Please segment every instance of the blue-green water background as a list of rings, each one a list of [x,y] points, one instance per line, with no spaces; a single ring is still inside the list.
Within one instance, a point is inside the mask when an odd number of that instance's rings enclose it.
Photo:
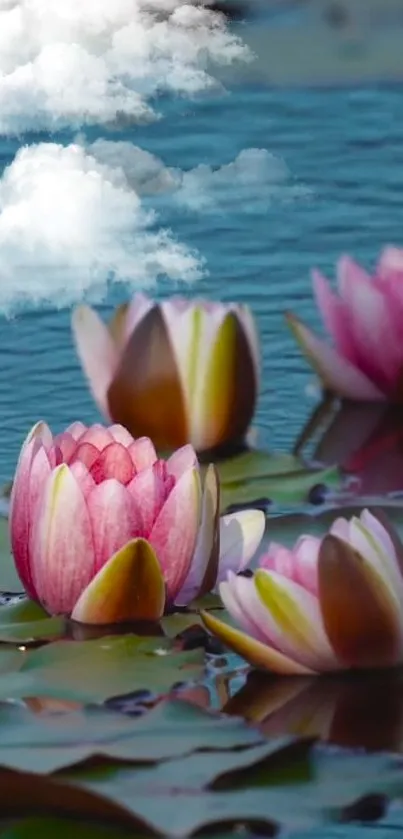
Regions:
[[[198,249],[207,262],[209,274],[190,288],[188,293],[249,302],[256,314],[261,334],[263,354],[263,383],[256,416],[263,443],[275,449],[288,450],[314,403],[308,386],[313,378],[283,322],[283,311],[291,308],[315,327],[320,323],[311,299],[310,268],[316,265],[333,276],[336,257],[347,251],[370,267],[385,243],[403,243],[402,191],[403,187],[403,106],[400,86],[379,85],[271,88],[264,78],[229,83],[227,94],[208,95],[191,103],[180,98],[160,103],[165,118],[146,127],[115,133],[112,138],[129,140],[161,158],[166,165],[188,170],[203,162],[215,167],[231,162],[244,148],[264,148],[286,160],[294,182],[312,190],[311,197],[300,200],[269,200],[257,190],[246,200],[235,192],[223,210],[195,214],[164,199],[145,199],[159,210],[161,223],[170,227],[181,241]],[[0,481],[11,477],[22,438],[31,424],[43,416],[57,431],[77,417],[89,422],[99,417],[88,391],[72,345],[69,325],[70,311],[47,309],[23,312],[11,321],[0,316]],[[44,135],[0,141],[0,167],[10,163],[21,143],[48,140]],[[120,298],[115,290],[102,308],[106,311]],[[51,137],[58,142],[70,142],[68,134]],[[96,131],[87,133],[88,140],[103,135]]]

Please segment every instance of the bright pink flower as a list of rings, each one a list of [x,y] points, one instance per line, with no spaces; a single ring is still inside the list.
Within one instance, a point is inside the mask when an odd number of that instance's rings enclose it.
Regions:
[[[340,258],[337,269],[338,283],[338,295],[332,291],[326,278],[317,271],[313,272],[313,286],[316,300],[326,328],[333,340],[333,348],[320,339],[293,314],[286,315],[288,322],[304,353],[322,381],[325,388],[344,398],[370,401],[387,399],[401,402],[403,398],[402,378],[403,372],[403,251],[393,247],[386,247],[381,255],[374,277],[370,276],[348,256]]]
[[[383,523],[366,509],[359,518],[337,519],[322,540],[312,536],[302,536],[292,550],[273,543],[261,559],[259,568],[251,578],[237,576],[230,572],[219,588],[224,605],[242,629],[237,630],[208,613],[203,613],[203,620],[210,630],[251,663],[282,674],[310,674],[351,668],[386,667],[403,663],[403,584],[402,565],[403,547],[387,522]]]
[[[39,422],[32,430],[22,448],[15,476],[10,505],[10,530],[12,547],[17,569],[28,595],[41,603],[49,613],[71,615],[74,619],[90,623],[104,623],[141,618],[156,619],[174,602],[186,603],[202,592],[209,590],[229,567],[238,570],[248,562],[260,543],[264,529],[264,515],[256,510],[218,519],[219,491],[216,470],[210,465],[202,482],[196,454],[190,445],[178,450],[166,461],[158,459],[152,442],[145,437],[134,440],[126,429],[119,425],[86,427],[77,421],[64,432],[54,437],[45,423]],[[219,568],[220,533],[222,562]]]

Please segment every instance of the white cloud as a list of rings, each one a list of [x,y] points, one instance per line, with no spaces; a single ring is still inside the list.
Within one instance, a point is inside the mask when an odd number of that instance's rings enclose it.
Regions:
[[[172,194],[175,201],[195,212],[233,212],[235,206],[245,212],[263,212],[271,203],[282,203],[312,197],[312,191],[303,185],[294,182],[284,160],[265,149],[253,148],[242,150],[234,161],[216,168],[203,164],[184,172],[176,168],[166,168],[160,159],[127,142],[112,142],[99,139],[89,147],[91,153],[102,163],[121,167],[123,175],[138,193],[145,195],[168,192]]]
[[[84,124],[107,124],[113,122],[136,122],[156,117],[148,99],[162,91],[191,95],[215,83],[209,71],[211,62],[227,64],[239,59],[248,59],[248,51],[238,38],[229,33],[223,16],[194,5],[194,0],[106,0],[2,0],[0,12],[0,134],[17,134],[29,130],[53,130],[69,126],[78,127]]]
[[[151,286],[159,275],[191,281],[201,274],[201,262],[193,252],[177,243],[169,231],[154,230],[155,214],[144,210],[138,193],[128,181],[122,169],[107,162],[102,163],[80,145],[39,144],[20,149],[11,165],[7,167],[0,182],[0,311],[11,313],[18,305],[51,303],[56,306],[67,305],[86,296],[102,300],[110,282],[125,282],[132,288]]]
[[[175,199],[192,210],[201,212],[232,211],[235,203],[238,209],[242,208],[243,212],[264,212],[268,205],[310,197],[312,193],[308,188],[293,182],[288,168],[284,160],[265,149],[252,148],[241,151],[234,161],[217,168],[202,164],[182,175],[181,186]]]

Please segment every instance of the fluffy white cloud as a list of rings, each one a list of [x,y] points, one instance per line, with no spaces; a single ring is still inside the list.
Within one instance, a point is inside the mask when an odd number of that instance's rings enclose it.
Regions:
[[[224,17],[194,4],[194,0],[106,0],[2,0],[0,12],[0,133],[9,134],[41,129],[50,130],[86,124],[107,124],[113,122],[136,122],[156,117],[148,99],[163,90],[183,94],[193,94],[215,83],[209,71],[211,62],[226,64],[249,57],[248,49],[228,31]]]
[[[155,214],[144,209],[133,181],[129,182],[122,168],[98,160],[80,145],[39,144],[20,149],[11,165],[7,167],[0,182],[0,311],[8,313],[20,305],[50,303],[56,306],[68,305],[86,295],[96,300],[104,297],[110,282],[124,282],[134,288],[151,286],[159,275],[190,281],[198,277],[202,270],[201,260],[186,247],[176,242],[169,231],[155,229]]]

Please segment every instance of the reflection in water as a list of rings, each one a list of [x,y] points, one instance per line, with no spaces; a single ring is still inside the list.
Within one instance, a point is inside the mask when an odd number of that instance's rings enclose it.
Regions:
[[[309,678],[277,678],[254,672],[250,673],[244,686],[226,702],[222,710],[228,714],[241,716],[260,725],[267,736],[293,734],[300,736],[316,736],[327,742],[346,747],[393,751],[403,753],[403,672],[399,670]]]
[[[331,397],[325,397],[307,421],[294,447],[294,452],[300,454],[307,444],[314,445],[313,458],[323,464],[339,464],[347,474],[357,476],[360,480],[357,489],[361,496],[373,496],[403,492],[403,406],[387,406],[383,404],[340,402]]]

